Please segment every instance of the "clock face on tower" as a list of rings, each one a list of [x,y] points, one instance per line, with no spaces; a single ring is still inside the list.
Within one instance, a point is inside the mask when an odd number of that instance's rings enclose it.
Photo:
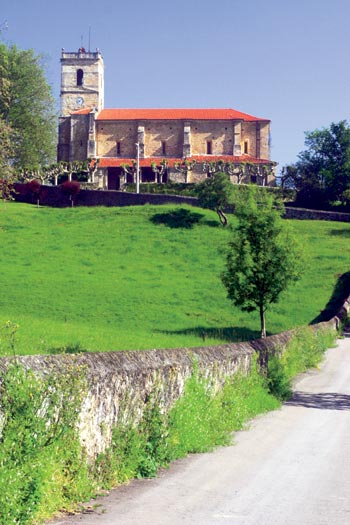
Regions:
[[[83,107],[84,101],[83,97],[80,96],[76,98],[76,104],[81,107],[82,105]]]

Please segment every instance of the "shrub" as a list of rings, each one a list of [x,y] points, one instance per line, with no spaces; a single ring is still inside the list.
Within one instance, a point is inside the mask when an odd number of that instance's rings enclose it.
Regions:
[[[72,181],[67,180],[61,184],[61,190],[62,190],[64,194],[68,195],[71,202],[71,205],[73,208],[74,204],[74,197],[79,193],[80,189],[80,183],[77,181],[72,180]]]
[[[32,180],[26,184],[28,192],[32,195],[33,199],[34,197],[35,199],[38,207],[39,205],[40,199],[41,185],[39,181],[35,179],[33,180]]]
[[[11,365],[3,378],[1,386],[1,404],[0,409],[3,416],[0,438],[0,503],[1,523],[13,523],[23,525],[48,516],[56,510],[68,506],[70,501],[91,495],[92,491],[85,458],[78,438],[76,425],[83,393],[85,389],[84,375],[81,370],[68,369],[59,375],[51,374],[45,378],[36,378],[32,371],[25,370],[16,363]]]

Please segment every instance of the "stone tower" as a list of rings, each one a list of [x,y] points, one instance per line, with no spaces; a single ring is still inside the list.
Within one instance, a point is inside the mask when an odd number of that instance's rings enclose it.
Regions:
[[[87,51],[83,48],[79,48],[78,52],[66,52],[62,49],[61,62],[61,117],[68,117],[72,112],[86,108],[102,110],[104,106],[104,68],[103,57],[99,51],[93,52]]]

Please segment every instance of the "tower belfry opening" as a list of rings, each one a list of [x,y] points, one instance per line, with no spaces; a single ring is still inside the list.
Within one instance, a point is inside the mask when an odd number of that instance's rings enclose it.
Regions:
[[[77,81],[76,85],[79,86],[83,86],[84,71],[82,69],[78,69],[77,72]]]

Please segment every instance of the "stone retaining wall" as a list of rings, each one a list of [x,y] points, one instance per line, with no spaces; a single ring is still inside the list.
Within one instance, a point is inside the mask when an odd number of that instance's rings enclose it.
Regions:
[[[156,395],[162,410],[167,411],[183,393],[186,380],[196,366],[200,374],[204,375],[214,389],[220,389],[227,377],[231,377],[239,371],[249,374],[252,358],[257,351],[273,353],[282,350],[293,335],[293,330],[259,340],[249,342],[218,345],[206,347],[117,352],[50,355],[20,356],[15,359],[27,369],[31,369],[38,374],[46,374],[53,370],[57,372],[66,370],[70,367],[74,379],[74,367],[85,367],[87,376],[88,392],[82,406],[80,422],[80,436],[90,458],[105,450],[110,443],[113,427],[120,421],[136,422],[140,419],[147,401],[151,395]],[[14,358],[0,358],[0,377]],[[326,323],[320,323],[316,329],[322,326],[336,327],[336,318]]]
[[[314,220],[325,220],[329,221],[350,222],[350,213],[346,213],[329,211],[316,210],[290,207],[286,207],[284,217],[288,219]]]
[[[81,190],[74,199],[74,206],[105,206],[109,207],[118,206],[118,207],[127,206],[151,204],[158,205],[170,203],[179,204],[187,204],[195,206],[198,205],[198,200],[194,197],[170,195],[158,194],[140,194],[116,191],[92,190]],[[57,207],[62,208],[71,206],[71,202],[68,196],[63,193],[60,187],[48,186],[42,186],[40,197],[40,204],[46,206]],[[16,201],[36,204],[36,196],[29,194],[25,184],[16,184],[14,189],[18,192],[15,196]]]
[[[194,206],[198,206],[198,199],[194,197],[159,194],[139,194],[116,191],[90,190],[81,190],[74,199],[74,206],[106,206],[110,207],[115,206],[127,206],[151,204],[157,205],[173,203],[176,204],[188,204]],[[285,207],[285,218],[290,219],[324,220],[346,222],[350,222],[350,214],[346,213],[305,209],[303,208]],[[63,193],[60,187],[48,186],[42,186],[40,197],[40,205],[56,207],[67,207],[71,206],[71,202],[68,196]],[[25,184],[16,184],[15,188],[17,192],[15,196],[16,201],[36,204],[36,197],[30,194]],[[229,213],[234,211],[230,208]]]

